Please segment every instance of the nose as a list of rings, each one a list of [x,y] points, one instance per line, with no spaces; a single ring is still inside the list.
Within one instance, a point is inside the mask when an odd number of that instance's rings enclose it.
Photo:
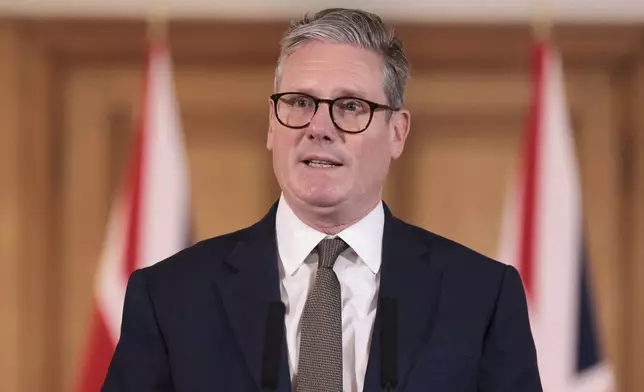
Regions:
[[[321,103],[311,121],[309,125],[305,129],[305,133],[307,138],[312,141],[326,141],[328,142],[337,140],[339,137],[339,133],[334,124],[330,115],[328,103]]]

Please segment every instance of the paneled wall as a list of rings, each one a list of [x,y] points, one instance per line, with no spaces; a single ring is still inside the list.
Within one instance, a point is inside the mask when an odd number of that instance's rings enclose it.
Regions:
[[[6,20],[0,23],[0,283],[0,391],[72,391],[89,322],[93,281],[111,200],[119,185],[138,108],[145,24],[121,21]],[[530,31],[526,26],[400,25],[397,29],[410,56],[414,74],[405,100],[412,113],[412,132],[403,158],[395,163],[385,194],[385,200],[400,217],[495,257],[504,189],[514,169],[529,98],[529,57]],[[639,282],[644,280],[642,233],[644,226],[644,119],[639,108],[644,101],[644,64],[641,38],[644,26],[562,26],[553,33],[564,54],[568,89],[581,170],[593,282],[598,292],[602,336],[618,376],[620,391],[633,392],[644,389],[644,355],[644,293]],[[285,23],[179,22],[171,26],[170,35],[175,61],[175,78],[189,158],[196,240],[237,229],[260,218],[279,193],[265,146],[269,98],[278,40]]]

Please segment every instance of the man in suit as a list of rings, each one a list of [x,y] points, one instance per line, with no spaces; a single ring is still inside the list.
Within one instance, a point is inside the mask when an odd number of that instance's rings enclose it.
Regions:
[[[121,335],[103,387],[104,392],[200,392],[213,391],[240,392],[266,390],[310,392],[399,390],[413,392],[533,392],[542,391],[523,287],[517,271],[454,242],[397,219],[380,198],[391,159],[400,157],[410,128],[410,113],[403,108],[404,89],[409,70],[401,44],[377,15],[356,10],[330,9],[293,23],[283,38],[275,80],[275,94],[270,97],[267,147],[272,151],[274,171],[283,193],[265,217],[252,226],[199,243],[151,267],[133,272],[128,284]],[[267,317],[273,318],[273,333],[265,328]]]

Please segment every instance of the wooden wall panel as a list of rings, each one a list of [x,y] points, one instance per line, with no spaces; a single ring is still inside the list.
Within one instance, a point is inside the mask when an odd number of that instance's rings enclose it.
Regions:
[[[21,155],[21,175],[24,186],[22,243],[25,255],[21,258],[20,293],[20,303],[23,310],[21,331],[22,335],[20,351],[22,356],[22,389],[33,391],[44,391],[51,385],[55,385],[60,374],[49,363],[55,363],[59,345],[57,325],[50,322],[58,317],[59,268],[57,256],[57,245],[53,238],[58,210],[57,199],[58,139],[60,135],[56,124],[58,108],[55,74],[56,69],[47,51],[25,34],[22,41],[23,53],[21,97],[21,115],[24,125],[21,131],[22,142]]]
[[[0,23],[0,56],[4,59],[0,63],[0,161],[1,183],[0,220],[0,313],[0,346],[2,350],[0,357],[0,391],[39,391],[54,383],[57,375],[48,364],[55,361],[57,340],[55,338],[56,324],[49,323],[58,317],[55,306],[55,295],[57,271],[55,249],[51,240],[54,230],[55,194],[53,157],[55,152],[51,100],[53,71],[45,53],[33,43],[18,25],[10,23]]]
[[[492,258],[498,258],[498,233],[500,226],[500,218],[508,182],[514,172],[515,155],[523,124],[517,113],[506,108],[487,118],[469,114],[464,111],[457,117],[444,117],[425,122],[429,129],[418,129],[419,133],[414,137],[407,158],[413,162],[409,165],[410,187],[401,190],[399,198],[406,201],[405,207],[400,211],[405,220],[459,242]]]
[[[592,294],[597,307],[596,315],[599,326],[598,334],[603,347],[603,353],[614,365],[617,372],[623,369],[623,349],[619,342],[619,338],[624,332],[622,300],[623,296],[622,281],[624,267],[622,245],[620,234],[621,202],[622,197],[621,178],[622,165],[620,131],[621,123],[620,112],[617,107],[617,95],[611,74],[602,69],[579,75],[576,80],[579,93],[576,97],[578,109],[573,115],[573,124],[576,128],[576,142],[580,169],[585,241],[587,246],[590,281],[593,289]]]
[[[21,182],[20,151],[21,140],[20,103],[15,99],[20,95],[19,72],[22,54],[20,47],[20,40],[14,25],[8,24],[0,24],[0,55],[3,59],[0,63],[0,321],[0,346],[2,350],[0,357],[0,391],[18,391],[20,363],[20,319],[19,286],[20,264],[23,253],[21,233],[22,225],[21,217],[24,206],[22,199],[24,193]]]
[[[0,21],[0,157],[0,361],[0,390],[9,392],[72,391],[88,324],[94,273],[103,239],[108,207],[119,182],[138,102],[138,76],[143,58],[144,23],[136,21]],[[396,212],[411,221],[461,241],[486,254],[495,255],[496,231],[489,222],[500,212],[503,180],[511,174],[512,160],[526,111],[529,31],[526,26],[447,26],[399,25],[398,32],[404,37],[415,73],[407,98],[416,116],[408,150],[394,168],[385,194]],[[643,241],[637,241],[644,228],[643,184],[644,122],[640,108],[644,98],[644,67],[639,59],[635,86],[620,86],[635,89],[627,114],[610,77],[625,70],[614,65],[632,64],[642,49],[641,26],[560,26],[555,34],[565,55],[572,114],[576,125],[594,282],[599,291],[600,313],[606,343],[624,387],[619,392],[638,392],[643,389],[644,341]],[[243,225],[262,213],[278,192],[268,166],[256,172],[257,165],[270,162],[264,147],[266,102],[245,107],[242,98],[268,95],[280,31],[286,26],[279,23],[178,22],[172,25],[171,39],[176,60],[177,84],[190,157],[191,181],[200,188],[192,194],[199,239]],[[619,125],[625,121],[634,124],[633,186],[626,196],[620,184],[623,163]],[[232,194],[245,207],[243,216],[217,202]],[[233,166],[247,174],[239,177],[219,168]],[[243,110],[263,113],[256,117],[238,115]],[[247,133],[230,138],[231,131],[242,130]],[[466,195],[475,199],[463,209]]]
[[[62,390],[71,392],[76,384],[78,371],[83,360],[84,346],[87,342],[89,328],[91,324],[95,275],[103,244],[110,201],[112,194],[109,188],[111,177],[109,155],[110,137],[108,117],[110,106],[105,92],[109,87],[109,72],[94,70],[80,72],[69,68],[64,82],[64,155],[63,159],[61,209],[64,217],[60,227],[61,253],[61,284],[59,288],[61,300],[61,317],[58,321],[60,328],[60,370],[62,378]]]
[[[634,68],[632,91],[630,111],[633,116],[631,123],[632,127],[630,136],[632,159],[628,189],[629,210],[628,225],[625,230],[629,239],[629,275],[627,304],[628,320],[628,338],[623,340],[628,350],[627,363],[627,370],[628,384],[633,392],[644,389],[644,324],[644,113],[642,109],[644,105],[644,56],[639,56]]]

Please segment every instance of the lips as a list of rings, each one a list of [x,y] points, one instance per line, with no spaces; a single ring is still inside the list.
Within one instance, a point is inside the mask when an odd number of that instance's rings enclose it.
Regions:
[[[342,162],[332,157],[317,155],[310,155],[312,156],[307,156],[301,161],[311,167],[335,167],[342,166]]]
[[[304,163],[308,165],[309,167],[322,168],[331,168],[341,166],[336,164],[331,163],[322,161],[305,161]]]

